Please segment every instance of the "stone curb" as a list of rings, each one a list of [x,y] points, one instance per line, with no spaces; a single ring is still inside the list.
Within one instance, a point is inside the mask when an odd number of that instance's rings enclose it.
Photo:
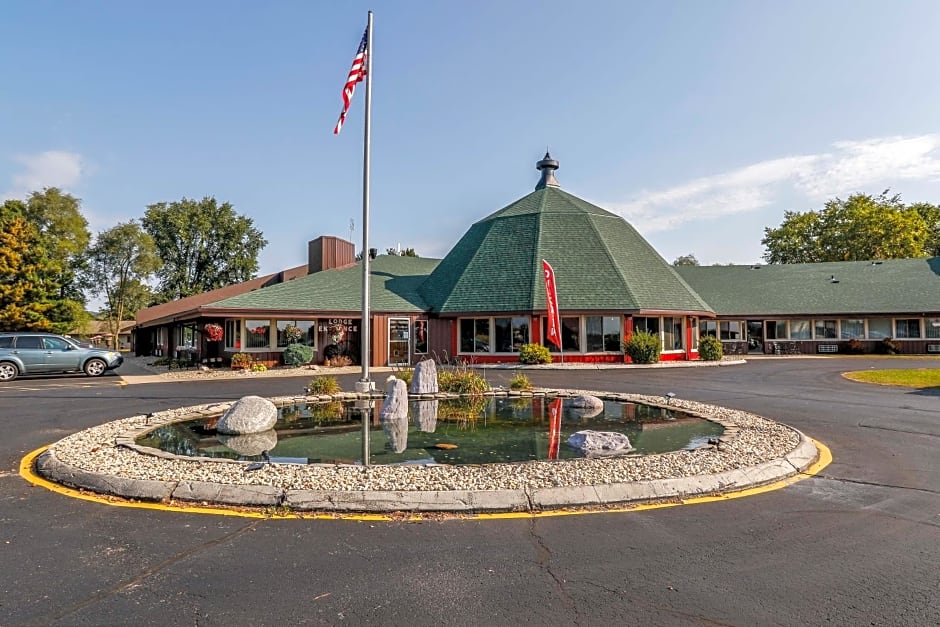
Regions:
[[[805,470],[819,457],[818,450],[809,438],[798,431],[801,443],[786,456],[754,466],[712,475],[621,483],[536,489],[528,493],[524,490],[372,491],[285,490],[271,486],[218,484],[206,482],[172,482],[133,480],[83,471],[59,461],[52,450],[44,452],[37,460],[37,471],[45,477],[67,486],[132,499],[163,502],[175,499],[191,502],[207,502],[216,504],[261,507],[284,507],[303,512],[321,511],[390,513],[403,511],[421,513],[437,512],[469,513],[535,511],[598,506],[630,505],[719,494],[761,486],[785,479]]]

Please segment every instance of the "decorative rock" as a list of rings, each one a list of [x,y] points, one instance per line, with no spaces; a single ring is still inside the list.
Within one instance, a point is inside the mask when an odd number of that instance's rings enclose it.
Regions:
[[[380,420],[403,418],[407,418],[408,402],[408,396],[407,387],[404,381],[392,376],[387,379],[386,392],[386,397],[380,410]]]
[[[409,391],[411,393],[435,393],[439,392],[436,364],[433,360],[428,359],[418,362],[414,370]]]
[[[219,433],[235,435],[264,432],[273,429],[277,421],[278,411],[276,405],[270,400],[256,396],[245,396],[234,403],[222,416],[215,427]]]
[[[245,456],[255,456],[259,455],[263,452],[272,450],[277,444],[277,435],[275,430],[273,429],[264,432],[239,435],[220,435],[218,438],[220,443],[235,452]]]
[[[580,395],[574,397],[566,404],[570,414],[582,418],[591,418],[596,416],[604,410],[604,405],[602,400],[595,396],[587,395]]]
[[[590,455],[627,453],[633,449],[627,436],[616,432],[604,432],[588,430],[582,430],[571,435],[568,440],[568,445],[581,450]]]
[[[418,429],[423,432],[430,433],[434,433],[436,429],[436,423],[437,419],[439,402],[435,400],[424,400],[414,403],[414,411]]]

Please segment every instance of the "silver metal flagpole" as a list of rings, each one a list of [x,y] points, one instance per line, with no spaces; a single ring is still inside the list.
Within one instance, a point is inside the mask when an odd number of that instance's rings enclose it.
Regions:
[[[369,373],[371,354],[370,279],[369,218],[370,192],[370,143],[373,42],[373,13],[369,10],[367,24],[365,92],[364,150],[363,163],[363,205],[362,238],[363,243],[362,256],[363,260],[362,295],[361,348],[361,377],[356,386],[357,392],[368,392],[375,388],[370,380]]]

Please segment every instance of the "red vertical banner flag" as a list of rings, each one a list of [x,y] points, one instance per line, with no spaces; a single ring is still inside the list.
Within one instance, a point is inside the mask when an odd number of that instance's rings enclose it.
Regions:
[[[548,459],[553,460],[558,459],[560,443],[562,408],[562,398],[556,398],[549,404],[549,438]]]
[[[554,271],[552,267],[544,258],[542,261],[546,292],[547,314],[547,326],[546,339],[554,344],[562,350],[561,327]]]

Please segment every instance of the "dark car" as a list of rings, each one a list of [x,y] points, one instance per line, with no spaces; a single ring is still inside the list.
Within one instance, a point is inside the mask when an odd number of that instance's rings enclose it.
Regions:
[[[50,333],[30,332],[0,332],[0,382],[13,380],[22,375],[71,372],[83,372],[89,376],[99,376],[110,370],[117,368],[123,363],[123,358],[119,352],[105,349],[80,347],[73,339]]]

